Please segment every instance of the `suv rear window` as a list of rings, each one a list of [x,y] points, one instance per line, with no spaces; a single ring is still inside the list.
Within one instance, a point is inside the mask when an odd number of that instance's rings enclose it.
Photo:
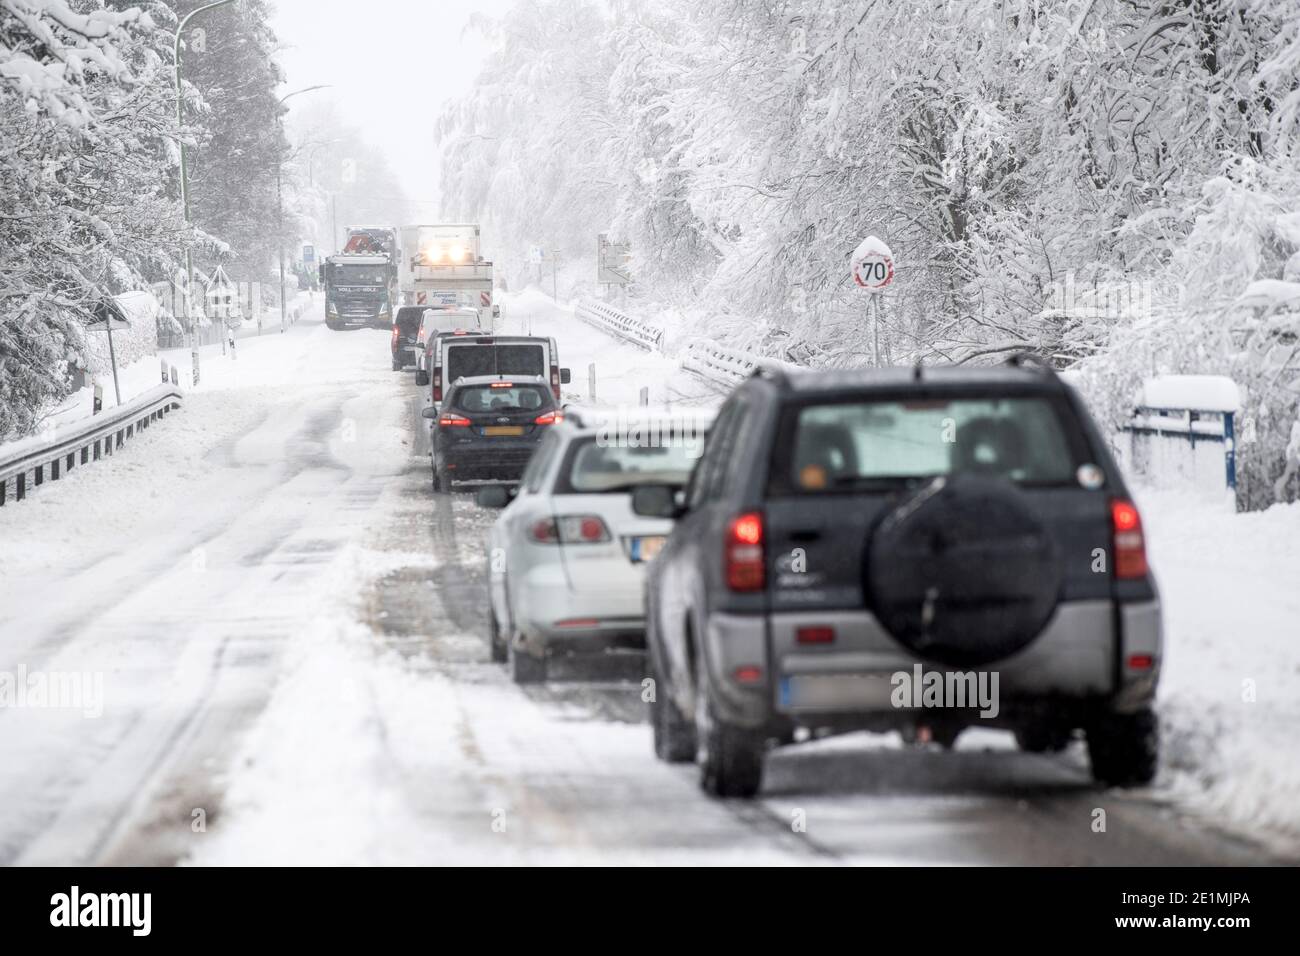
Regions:
[[[448,346],[446,353],[446,380],[452,382],[458,378],[500,374],[509,375],[533,375],[545,377],[547,372],[543,346],[530,344],[508,345],[464,345]]]
[[[638,484],[647,483],[685,485],[700,454],[700,444],[675,440],[655,445],[604,444],[593,437],[573,442],[564,467],[556,482],[556,493],[598,493],[626,491]]]
[[[453,409],[470,413],[480,413],[496,411],[513,412],[521,411],[544,410],[551,407],[551,392],[544,385],[495,383],[491,384],[464,386],[457,389],[452,404]]]
[[[812,493],[906,487],[938,477],[961,473],[1003,476],[1024,485],[1055,485],[1072,483],[1083,456],[1079,437],[1069,429],[1058,402],[1044,395],[1000,398],[965,398],[827,403],[802,406],[788,413],[772,479],[778,493]]]

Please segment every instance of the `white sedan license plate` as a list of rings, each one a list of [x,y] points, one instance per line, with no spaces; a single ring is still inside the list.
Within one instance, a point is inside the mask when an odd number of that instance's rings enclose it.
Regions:
[[[640,536],[631,538],[629,544],[629,555],[633,563],[641,563],[648,562],[654,559],[662,549],[666,540],[666,536],[660,535],[656,536]]]

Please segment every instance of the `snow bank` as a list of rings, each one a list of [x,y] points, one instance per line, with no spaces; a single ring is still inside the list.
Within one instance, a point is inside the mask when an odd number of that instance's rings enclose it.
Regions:
[[[1162,781],[1180,801],[1211,815],[1227,825],[1256,830],[1261,828],[1300,842],[1300,649],[1297,645],[1300,618],[1300,503],[1274,506],[1266,511],[1236,514],[1210,510],[1194,495],[1147,491],[1138,495],[1148,533],[1151,558],[1161,589],[1166,631],[1166,653],[1159,701],[1165,742]]]

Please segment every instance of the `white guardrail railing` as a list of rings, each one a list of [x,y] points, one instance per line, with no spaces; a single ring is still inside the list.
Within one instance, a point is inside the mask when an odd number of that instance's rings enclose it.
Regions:
[[[695,339],[687,344],[681,355],[680,363],[683,368],[716,382],[729,385],[737,384],[749,376],[759,367],[790,371],[799,370],[799,366],[779,360],[760,356],[745,351],[729,348],[711,340]]]
[[[744,380],[758,367],[786,370],[799,370],[800,366],[721,345],[714,341],[700,338],[689,341],[679,356],[680,366],[718,384],[730,387]],[[576,316],[601,330],[649,350],[662,349],[664,330],[629,315],[605,303],[590,299],[582,299],[575,307]]]
[[[49,480],[56,480],[76,467],[112,455],[137,433],[180,406],[183,395],[178,385],[162,384],[118,407],[77,423],[51,429],[49,434],[24,441],[17,450],[7,455],[0,451],[0,507],[10,500],[23,500],[31,489]]]
[[[579,300],[574,312],[578,318],[600,329],[648,350],[658,349],[661,345],[664,333],[663,329],[651,325],[633,317],[605,303],[590,299]]]

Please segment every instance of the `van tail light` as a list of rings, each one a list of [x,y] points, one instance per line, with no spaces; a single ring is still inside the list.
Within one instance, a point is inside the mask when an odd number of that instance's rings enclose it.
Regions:
[[[604,543],[611,540],[609,529],[601,518],[595,515],[571,515],[542,519],[534,523],[529,529],[529,537],[537,543],[550,544],[584,544]]]
[[[559,369],[558,365],[550,365],[550,373],[552,390],[557,401],[561,399],[561,387]]]
[[[468,427],[473,423],[467,418],[449,413],[441,415],[438,419],[438,423],[439,427]]]
[[[1142,522],[1137,508],[1129,501],[1117,499],[1111,502],[1111,510],[1114,558],[1113,562],[1115,579],[1123,580],[1142,579],[1149,573]]]
[[[395,347],[399,339],[400,335],[399,326],[395,323],[392,328],[392,343]]]
[[[435,403],[441,401],[443,396],[442,391],[442,381],[441,370],[437,369],[432,378],[432,399]]]
[[[534,419],[534,424],[541,425],[552,425],[564,421],[564,416],[562,410],[553,410],[539,416]]]
[[[765,585],[764,534],[763,515],[758,512],[748,512],[735,517],[729,524],[725,544],[725,574],[727,585],[732,591],[743,592],[762,591]]]

